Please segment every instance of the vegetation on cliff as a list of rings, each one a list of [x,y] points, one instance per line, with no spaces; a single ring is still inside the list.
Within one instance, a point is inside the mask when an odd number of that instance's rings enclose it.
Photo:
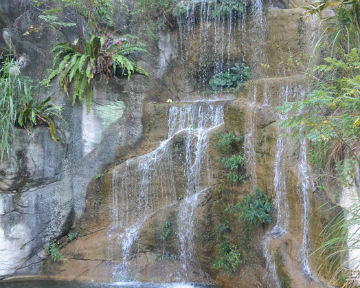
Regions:
[[[88,111],[92,102],[92,93],[95,76],[99,74],[105,74],[107,83],[111,77],[118,76],[127,76],[129,80],[132,74],[137,73],[148,76],[147,72],[130,59],[130,55],[136,52],[145,52],[142,42],[138,42],[136,37],[128,35],[122,37],[116,42],[108,33],[104,36],[91,35],[88,41],[84,39],[71,44],[67,43],[58,43],[50,52],[56,52],[53,62],[53,67],[57,67],[51,73],[49,77],[44,81],[45,85],[50,85],[50,81],[60,74],[59,83],[69,97],[70,85],[73,83],[74,90],[73,95],[73,106],[78,98],[81,103],[85,97]]]
[[[132,74],[136,73],[148,76],[147,72],[136,63],[134,58],[137,53],[146,52],[144,44],[139,41],[137,37],[130,35],[115,36],[107,32],[112,30],[112,14],[114,10],[114,1],[108,0],[59,0],[43,1],[37,0],[31,2],[32,8],[44,24],[44,27],[49,27],[60,31],[76,25],[80,31],[84,28],[81,19],[85,20],[86,26],[90,33],[89,39],[81,38],[72,43],[57,43],[50,52],[56,52],[53,62],[53,69],[48,77],[42,83],[48,86],[53,79],[59,75],[59,85],[69,97],[72,83],[73,93],[73,101],[86,99],[88,111],[92,102],[92,91],[96,75],[104,74],[107,82],[114,76],[130,78]],[[0,50],[0,110],[1,114],[0,123],[0,161],[10,152],[10,145],[15,127],[25,128],[30,131],[34,126],[45,125],[49,127],[51,137],[54,141],[58,141],[55,118],[61,118],[61,108],[50,103],[50,97],[42,101],[37,101],[39,90],[35,89],[32,80],[21,75],[21,70],[25,60],[20,58],[16,60],[14,55]],[[64,9],[72,9],[77,17],[70,17]],[[32,26],[29,29],[39,29]],[[23,35],[30,34],[29,30]]]
[[[57,142],[57,137],[55,119],[60,119],[61,108],[50,103],[51,98],[49,97],[42,101],[38,101],[34,100],[33,95],[35,88],[31,79],[20,75],[21,58],[17,61],[10,55],[6,55],[2,57],[0,67],[0,162],[9,153],[15,127],[26,129],[30,132],[35,126],[44,125],[49,127],[50,134],[53,140]]]
[[[320,55],[319,63],[310,73],[312,80],[311,92],[302,100],[284,105],[281,109],[287,111],[292,111],[294,116],[282,122],[283,125],[293,128],[294,133],[298,136],[308,138],[311,146],[309,158],[318,177],[317,182],[319,189],[326,190],[326,183],[338,182],[344,187],[358,185],[357,176],[360,159],[359,141],[360,137],[360,21],[360,1],[334,1],[320,0],[307,7],[308,12],[320,16],[325,30],[317,44],[315,55]],[[359,234],[350,232],[350,228],[360,224],[359,209],[360,201],[355,201],[353,208],[343,212],[330,223],[324,231],[326,240],[323,245],[316,251],[327,264],[323,263],[319,266],[325,266],[329,275],[335,279],[349,279],[342,282],[350,288],[353,274],[343,262],[347,253],[351,250],[359,250]],[[329,14],[327,9],[334,11]]]

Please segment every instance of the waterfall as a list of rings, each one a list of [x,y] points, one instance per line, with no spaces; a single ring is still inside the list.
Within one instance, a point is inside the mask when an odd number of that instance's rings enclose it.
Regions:
[[[277,237],[286,234],[289,223],[289,207],[287,195],[286,174],[286,148],[287,140],[281,134],[282,130],[278,129],[278,136],[276,146],[276,150],[274,168],[274,183],[275,201],[274,205],[276,209],[276,224],[271,232],[272,235]],[[281,86],[281,90],[279,96],[279,103],[282,104],[289,101],[289,85]],[[284,120],[288,117],[287,113],[282,114],[278,112],[278,116],[280,120]]]
[[[269,277],[274,283],[275,287],[281,287],[278,277],[275,262],[274,253],[271,248],[272,238],[278,238],[286,234],[289,223],[289,208],[287,195],[286,174],[286,139],[282,137],[280,128],[278,130],[274,168],[274,191],[275,195],[274,206],[276,210],[276,223],[272,230],[266,235],[263,245],[264,256],[266,260],[266,265]],[[281,87],[278,99],[280,105],[289,100],[289,85],[285,85]],[[268,86],[266,84],[264,90],[264,105],[268,105],[269,101],[267,92]],[[278,118],[283,121],[288,116],[285,114],[278,113]]]
[[[196,265],[193,243],[194,213],[198,203],[199,195],[205,191],[210,185],[210,170],[208,150],[208,133],[213,129],[224,123],[223,101],[198,101],[194,102],[182,102],[174,103],[169,107],[168,128],[168,139],[162,142],[154,151],[136,158],[129,159],[123,164],[114,169],[112,174],[113,198],[111,210],[113,219],[113,224],[108,236],[115,238],[122,251],[122,264],[115,269],[114,276],[117,280],[125,280],[131,278],[131,257],[135,257],[132,252],[139,237],[139,232],[144,223],[161,210],[174,205],[179,205],[179,212],[177,224],[178,230],[177,234],[179,239],[178,258],[182,264],[182,273],[186,275],[192,265]],[[185,194],[181,197],[181,191],[176,191],[173,158],[173,140],[181,136],[184,140],[184,147],[185,163],[183,163],[185,187]]]
[[[257,92],[257,87],[255,83],[252,90],[250,89],[248,97],[249,107],[247,119],[247,123],[246,127],[247,127],[246,133],[244,139],[244,153],[248,176],[250,177],[251,185],[254,190],[257,186],[256,163],[255,140],[255,126],[256,114]]]
[[[281,287],[278,277],[276,268],[275,263],[275,259],[274,254],[270,247],[271,243],[271,238],[267,237],[266,236],[263,242],[263,251],[266,262],[266,267],[267,273],[266,277],[268,277],[270,281],[273,281],[274,287],[279,288]]]
[[[300,187],[301,195],[303,199],[303,236],[301,248],[301,256],[303,271],[307,277],[312,278],[312,273],[309,264],[308,260],[309,252],[309,229],[310,223],[309,212],[310,206],[309,208],[310,203],[309,196],[309,190],[311,187],[311,182],[309,174],[310,172],[310,168],[307,162],[307,145],[306,138],[303,138],[301,141],[299,165],[299,173]]]
[[[252,4],[250,11],[250,25],[248,29],[249,38],[248,40],[250,43],[252,52],[250,56],[250,63],[253,63],[252,72],[252,78],[263,78],[267,76],[267,69],[262,68],[268,63],[267,55],[265,49],[267,38],[268,30],[266,17],[264,11],[264,5],[263,0],[254,0]]]
[[[233,46],[234,44],[234,31],[241,31],[242,29],[235,30],[236,26],[241,27],[245,19],[244,14],[236,10],[228,9],[225,15],[218,5],[230,5],[225,2],[210,0],[200,0],[198,1],[178,1],[178,5],[185,8],[186,14],[178,16],[177,20],[179,32],[179,48],[184,64],[186,71],[196,69],[195,71],[197,83],[199,89],[207,87],[209,79],[214,75],[221,72],[229,71],[234,63],[234,58],[243,59],[244,51],[235,51],[238,55],[233,55],[234,51]],[[186,62],[189,62],[197,67],[188,67]],[[244,19],[240,25],[238,18]],[[199,50],[198,54],[194,54],[194,50]]]

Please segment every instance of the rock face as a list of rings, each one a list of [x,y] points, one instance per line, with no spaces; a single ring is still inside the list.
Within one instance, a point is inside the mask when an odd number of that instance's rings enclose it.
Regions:
[[[38,128],[31,134],[17,129],[10,157],[0,165],[0,258],[5,260],[0,265],[0,277],[23,274],[37,274],[57,278],[83,280],[112,281],[127,275],[130,279],[159,282],[182,281],[213,282],[222,287],[284,287],[279,284],[290,280],[292,287],[321,287],[312,275],[305,276],[313,263],[307,261],[311,247],[310,238],[317,246],[316,231],[323,221],[324,213],[318,211],[310,218],[311,207],[322,201],[313,195],[311,185],[302,185],[307,169],[301,153],[306,145],[293,147],[279,136],[284,132],[274,123],[285,116],[275,110],[276,105],[303,98],[308,88],[303,74],[313,37],[314,24],[304,16],[303,1],[274,1],[274,7],[263,7],[261,1],[254,1],[246,17],[230,25],[197,21],[192,27],[180,26],[178,31],[162,31],[158,42],[147,43],[158,48],[137,61],[150,72],[150,79],[134,75],[130,81],[115,78],[107,86],[101,78],[95,86],[94,103],[89,114],[80,103],[72,107],[69,100],[55,86],[37,97],[53,95],[53,99],[63,106],[63,115],[69,125],[62,127],[63,142],[53,143],[46,128]],[[23,72],[41,78],[50,65],[51,57],[46,53],[59,35],[39,22],[36,12],[28,5],[11,8],[13,0],[0,3],[0,23],[4,35],[13,41],[16,53],[28,55],[29,63]],[[224,211],[251,192],[256,186],[271,198],[274,205],[274,224],[250,230],[237,216]],[[193,102],[204,96],[199,93],[214,72],[218,73],[238,62],[245,62],[250,66],[253,79],[232,94],[217,94],[211,101]],[[227,172],[217,159],[223,156],[214,146],[218,140],[216,132],[225,131],[245,138],[234,149],[245,154],[247,181],[241,185],[232,185],[227,179]],[[221,242],[229,242],[239,248],[242,262],[232,276],[223,276],[211,266],[219,255],[217,248]],[[55,239],[59,241],[63,258],[60,262],[51,262],[44,248]],[[86,32],[75,29],[63,30],[60,37],[69,41]],[[32,22],[38,29],[29,36],[23,34]],[[77,239],[70,241],[67,236],[70,231],[78,233]],[[220,234],[218,227],[226,222],[229,227]],[[119,20],[117,24],[127,31],[128,27]],[[172,104],[168,99],[181,101]]]
[[[0,238],[0,256],[4,261],[0,268],[0,278],[16,274],[36,273],[47,253],[43,250],[50,241],[67,234],[75,221],[80,218],[85,208],[86,189],[90,181],[106,167],[135,147],[143,137],[143,99],[149,97],[149,85],[153,87],[152,91],[162,84],[152,83],[140,76],[135,75],[132,82],[120,79],[105,85],[105,79],[99,79],[94,96],[95,104],[89,114],[80,103],[72,107],[70,100],[55,85],[43,94],[35,95],[39,100],[51,95],[54,102],[62,106],[62,114],[67,123],[60,131],[61,141],[56,143],[51,140],[48,130],[44,128],[38,128],[31,134],[24,130],[16,130],[10,157],[0,164]],[[62,39],[72,41],[84,32],[73,29],[65,29],[60,33],[45,26],[38,18],[38,12],[24,1],[2,1],[0,20],[6,40],[2,45],[11,42],[17,56],[24,55],[28,60],[28,64],[22,72],[36,78],[46,77],[46,70],[51,66],[51,56],[47,53],[56,42]],[[25,33],[31,25],[37,28],[29,34]],[[150,73],[156,75],[157,71],[149,69]],[[148,57],[148,64],[155,60]],[[113,119],[107,120],[103,118],[109,116]]]

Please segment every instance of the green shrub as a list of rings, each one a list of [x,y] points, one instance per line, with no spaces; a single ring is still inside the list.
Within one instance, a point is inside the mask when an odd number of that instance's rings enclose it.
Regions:
[[[59,250],[58,245],[57,243],[53,243],[48,246],[48,251],[51,258],[53,262],[55,262],[61,260],[63,257]]]
[[[239,202],[230,210],[234,213],[239,215],[239,218],[249,225],[250,227],[254,227],[263,224],[268,224],[272,223],[272,218],[271,214],[272,206],[268,196],[263,193],[258,189],[254,189],[256,190],[252,193],[245,196],[242,201]]]
[[[244,183],[246,178],[245,175],[245,161],[243,156],[242,153],[238,153],[237,155],[233,155],[229,157],[220,157],[219,162],[227,169],[231,171],[226,175],[228,180],[229,180],[233,183],[240,184]]]
[[[48,86],[56,76],[60,75],[59,82],[60,87],[69,95],[70,85],[74,83],[73,102],[73,106],[77,99],[82,103],[84,96],[86,99],[87,107],[88,111],[92,102],[92,92],[94,79],[95,75],[104,74],[108,83],[110,78],[116,75],[127,76],[129,80],[132,74],[137,73],[148,76],[147,72],[130,59],[131,54],[138,52],[145,52],[144,45],[137,41],[136,37],[129,35],[124,36],[122,39],[116,42],[110,36],[100,37],[95,35],[91,35],[89,41],[82,40],[79,46],[77,40],[74,44],[64,43],[60,43],[53,47],[52,52],[56,52],[53,62],[53,68],[57,64],[57,69],[53,70],[50,75],[43,83]]]
[[[209,84],[212,89],[212,90],[217,91],[222,89],[235,88],[240,88],[246,81],[250,80],[251,76],[250,70],[248,66],[246,64],[242,63],[241,64],[237,63],[230,70],[226,72],[221,72],[211,77]]]
[[[246,179],[245,175],[236,173],[229,172],[231,173],[227,173],[226,176],[229,181],[235,184],[240,184],[245,183]]]
[[[171,230],[171,222],[167,221],[166,221],[164,225],[163,225],[161,237],[161,240],[164,241],[168,238],[172,231]]]
[[[223,242],[217,246],[217,250],[219,257],[215,259],[214,264],[213,262],[212,268],[221,272],[221,274],[230,276],[231,274],[235,272],[238,266],[242,263],[241,256],[240,252],[236,246],[228,243],[227,242]]]
[[[232,171],[241,171],[245,166],[245,161],[243,156],[242,153],[238,153],[240,154],[229,156],[231,157],[221,157],[219,160],[220,163],[223,164],[224,167]]]
[[[239,136],[236,136],[232,133],[217,133],[216,132],[215,137],[217,140],[217,142],[214,147],[215,147],[215,149],[223,153],[227,153],[231,151],[236,148],[236,144],[241,143],[239,142],[243,141],[243,137]]]

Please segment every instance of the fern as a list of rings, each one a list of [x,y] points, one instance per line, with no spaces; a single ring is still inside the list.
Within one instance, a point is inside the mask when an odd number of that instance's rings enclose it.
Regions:
[[[89,41],[84,41],[83,45],[64,43],[59,43],[51,49],[52,54],[56,52],[53,63],[53,69],[47,79],[42,82],[47,87],[55,77],[59,76],[59,84],[68,96],[71,83],[73,86],[73,106],[78,99],[82,104],[84,97],[86,98],[87,110],[89,111],[92,101],[93,92],[92,94],[94,76],[100,74],[105,74],[108,82],[110,77],[117,75],[126,76],[129,80],[131,75],[136,73],[148,76],[148,73],[141,67],[136,64],[130,57],[135,53],[146,52],[142,43],[138,42],[136,36],[127,35],[116,43],[113,39],[107,36],[103,37],[91,35]]]

